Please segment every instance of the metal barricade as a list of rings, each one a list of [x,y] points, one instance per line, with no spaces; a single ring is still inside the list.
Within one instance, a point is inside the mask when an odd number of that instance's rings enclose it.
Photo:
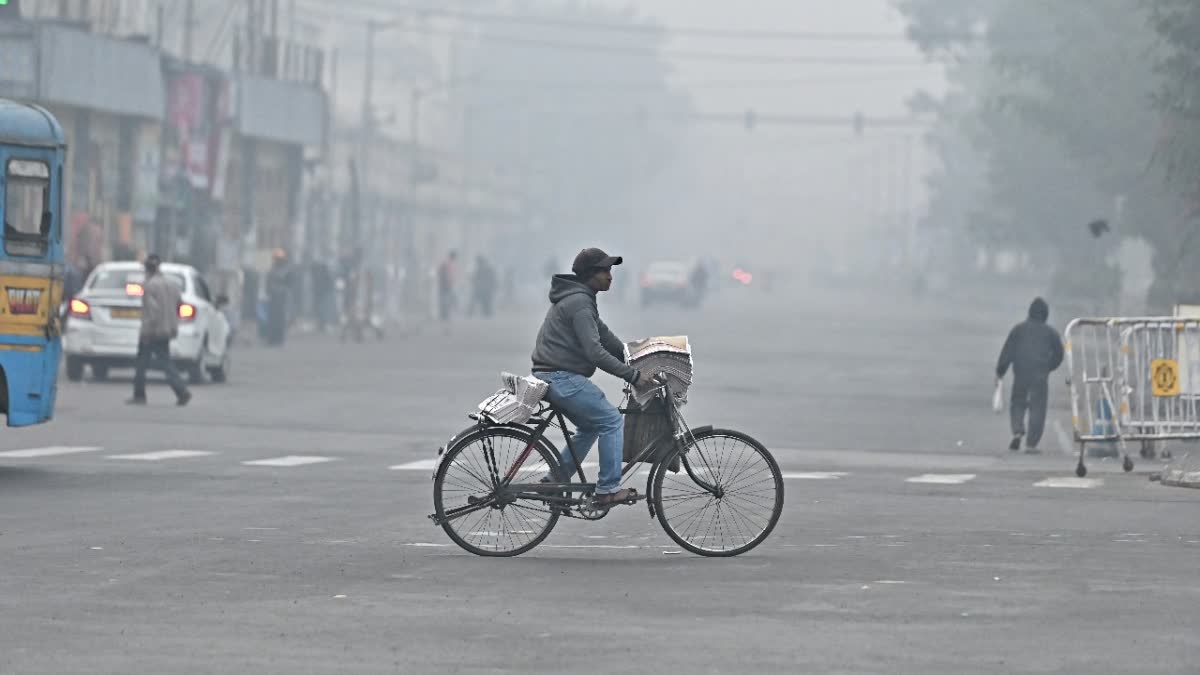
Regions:
[[[1076,319],[1067,326],[1065,351],[1069,374],[1074,435],[1079,447],[1078,476],[1086,475],[1084,456],[1088,444],[1116,443],[1124,457],[1123,466],[1127,472],[1133,469],[1127,443],[1141,442],[1143,457],[1153,456],[1154,443],[1169,440],[1200,440],[1200,319],[1169,317]]]

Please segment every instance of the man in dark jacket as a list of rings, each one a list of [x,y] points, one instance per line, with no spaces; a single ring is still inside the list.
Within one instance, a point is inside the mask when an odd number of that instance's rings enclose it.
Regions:
[[[1012,451],[1018,451],[1024,437],[1027,452],[1036,453],[1044,428],[1048,399],[1048,375],[1057,369],[1063,361],[1064,353],[1061,337],[1055,329],[1048,325],[1049,307],[1043,299],[1037,297],[1030,306],[1027,320],[1015,326],[1010,332],[1001,352],[996,369],[997,378],[1003,378],[1011,365],[1014,372],[1010,410],[1013,438],[1009,446]],[[1025,424],[1028,410],[1028,431]]]
[[[637,496],[636,490],[620,488],[623,453],[624,420],[622,415],[605,397],[604,393],[589,379],[598,368],[633,384],[639,383],[641,373],[624,362],[624,345],[599,318],[597,294],[610,290],[612,283],[612,266],[622,264],[622,257],[612,257],[597,248],[580,251],[572,267],[573,275],[554,275],[549,298],[552,304],[539,333],[532,357],[534,375],[550,384],[547,398],[577,426],[573,444],[581,462],[599,438],[600,468],[596,486],[596,502],[603,506],[624,502]],[[561,454],[561,479],[567,481],[575,470],[574,459],[568,447]]]

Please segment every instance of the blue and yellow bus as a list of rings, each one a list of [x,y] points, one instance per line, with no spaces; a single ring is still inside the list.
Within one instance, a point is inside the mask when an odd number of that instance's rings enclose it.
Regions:
[[[0,249],[0,412],[6,415],[8,426],[26,426],[48,421],[53,415],[61,350],[61,322],[59,308],[62,300],[64,269],[63,228],[63,167],[67,143],[60,125],[48,111],[37,106],[0,99],[0,213],[3,217],[3,245]]]

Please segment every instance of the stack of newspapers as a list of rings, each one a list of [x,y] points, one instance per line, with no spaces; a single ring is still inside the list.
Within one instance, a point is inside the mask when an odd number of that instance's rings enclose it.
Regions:
[[[520,376],[509,373],[501,373],[503,388],[479,404],[478,409],[495,422],[501,424],[524,423],[532,416],[548,391],[548,383],[531,376]]]
[[[659,393],[659,387],[649,379],[661,374],[665,376],[672,396],[678,404],[686,404],[688,391],[693,381],[693,365],[690,345],[687,336],[674,337],[654,337],[627,343],[625,347],[629,364],[640,371],[645,379],[633,390],[633,397],[639,406],[644,406]]]

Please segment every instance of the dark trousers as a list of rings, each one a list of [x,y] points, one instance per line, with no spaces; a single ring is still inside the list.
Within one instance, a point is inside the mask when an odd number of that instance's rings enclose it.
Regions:
[[[1048,400],[1048,377],[1024,377],[1016,376],[1013,383],[1010,410],[1012,431],[1014,435],[1026,435],[1026,447],[1037,447],[1042,437],[1045,424]],[[1028,428],[1026,428],[1026,416],[1028,412]]]
[[[268,344],[276,346],[284,345],[287,331],[287,295],[272,297],[268,302],[266,336]]]
[[[136,361],[134,384],[134,399],[146,399],[145,385],[146,373],[148,368],[160,369],[164,372],[168,382],[178,399],[188,391],[170,357],[170,338],[143,338],[139,343]]]

